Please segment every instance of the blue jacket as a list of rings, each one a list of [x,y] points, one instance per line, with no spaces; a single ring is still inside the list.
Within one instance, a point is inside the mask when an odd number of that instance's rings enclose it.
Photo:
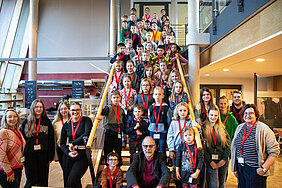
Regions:
[[[171,111],[169,107],[166,103],[163,103],[160,114],[158,124],[158,133],[167,133],[167,131],[169,127],[172,117],[172,115]],[[149,115],[148,115],[150,123],[148,129],[151,132],[156,132],[156,119],[154,113],[154,105],[151,105],[149,108]],[[155,110],[157,117],[159,113],[160,106],[155,106]]]

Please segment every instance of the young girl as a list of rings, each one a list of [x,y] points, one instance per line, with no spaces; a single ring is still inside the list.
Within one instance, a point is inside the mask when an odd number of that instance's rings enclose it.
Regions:
[[[151,83],[153,88],[152,88],[153,90],[156,85],[157,87],[157,82],[155,78],[153,76],[153,66],[151,65],[147,65],[144,71],[142,81],[144,78],[148,78],[146,79],[150,80]]]
[[[207,88],[203,88],[200,93],[200,103],[197,104],[195,108],[196,110],[196,114],[195,112],[196,117],[196,121],[201,125],[203,125],[207,119],[208,115],[208,112],[211,107],[214,106],[213,99],[211,91]]]
[[[229,160],[228,160],[230,152],[230,142],[231,144],[230,138],[225,128],[220,119],[220,113],[218,107],[212,106],[209,110],[208,114],[208,118],[206,122],[203,126],[203,134],[206,141],[207,145],[205,152],[205,160],[207,171],[206,170],[207,183],[208,187],[225,187],[226,175],[227,175]]]
[[[175,82],[179,80],[180,80],[180,75],[179,71],[174,69],[175,70],[172,70],[169,76],[168,80],[167,84],[168,83],[165,87],[164,92],[165,92],[165,96],[164,100],[168,105],[169,103],[169,97],[171,94],[172,87]]]
[[[122,81],[123,83],[124,88],[121,90],[120,91],[121,97],[120,106],[124,109],[125,113],[126,114],[130,116],[132,115],[132,111],[133,109],[135,96],[137,95],[136,90],[132,89],[131,86],[131,77],[129,76],[125,76]]]
[[[124,73],[123,65],[123,61],[117,60],[119,61],[116,61],[114,66],[115,66],[114,74],[109,87],[109,93],[114,89],[118,90],[119,88],[119,83],[121,79],[122,74]]]
[[[162,31],[161,34],[161,39],[158,43],[158,45],[163,45],[165,43],[166,35],[167,37],[167,32],[166,31]]]
[[[134,62],[132,60],[128,60],[126,65],[127,71],[127,73],[122,74],[121,79],[120,77],[119,88],[122,89],[124,88],[123,82],[123,78],[127,76],[130,76],[131,82],[131,87],[136,91],[138,91],[140,83],[140,79],[136,72],[134,71],[135,65],[134,67]]]
[[[154,102],[153,96],[152,95],[153,91],[151,83],[147,78],[146,78],[142,80],[140,86],[140,90],[139,94],[135,97],[134,104],[134,105],[139,104],[141,104],[143,106],[144,112],[142,116],[142,119],[143,117],[148,124],[148,110],[149,106],[151,106]]]
[[[170,71],[171,70],[167,69],[163,72],[162,71],[161,85],[162,88],[165,89],[165,87],[167,84],[170,73]]]
[[[186,126],[183,130],[183,136],[184,142],[179,145],[176,156],[176,176],[178,180],[181,180],[183,188],[196,188],[197,186],[200,182],[199,174],[203,164],[204,158],[203,150],[198,150],[195,141],[195,133],[192,127]]]
[[[172,90],[171,96],[170,94],[169,101],[170,107],[172,111],[172,113],[173,113],[176,106],[178,104],[181,102],[185,102],[188,103],[188,97],[186,93],[184,93],[183,86],[182,82],[180,80],[176,81],[173,85]]]

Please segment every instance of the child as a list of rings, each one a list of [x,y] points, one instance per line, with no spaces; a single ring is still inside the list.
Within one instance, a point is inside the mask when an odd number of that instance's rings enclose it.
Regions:
[[[139,19],[137,21],[138,32],[140,41],[139,42],[140,44],[144,43],[146,39],[146,35],[147,31],[145,30],[143,24],[144,26],[143,20]]]
[[[132,40],[130,38],[126,38],[128,39],[125,39],[125,50],[127,54],[129,54],[130,59],[132,59],[136,54],[135,50],[132,48]]]
[[[159,45],[157,48],[157,56],[152,58],[151,61],[154,67],[154,68],[158,66],[160,65],[158,64],[162,61],[164,61],[168,62],[169,65],[169,59],[165,57],[164,52],[164,47],[163,45]]]
[[[136,149],[138,149],[138,151],[142,151],[142,142],[144,138],[147,134],[147,125],[146,121],[140,116],[143,114],[143,108],[141,104],[135,104],[133,110],[134,118],[131,119],[127,121],[126,130],[126,132],[129,136],[129,141],[130,159],[130,163],[131,163],[133,158],[133,154],[136,153]]]
[[[163,46],[164,44],[164,53],[166,54],[169,48],[170,48],[171,42],[170,43],[171,35],[169,34],[167,34],[165,38],[164,42]]]
[[[145,20],[144,25],[144,30],[147,32],[151,32],[151,27],[150,29],[151,25],[151,22],[149,20]]]
[[[173,113],[176,106],[178,104],[181,102],[185,102],[188,103],[188,97],[186,93],[184,93],[183,85],[181,81],[179,80],[174,83],[172,88],[172,92],[169,98],[169,104],[172,111],[172,113]]]
[[[146,21],[147,21],[147,20],[151,22],[153,18],[150,14],[150,9],[151,8],[147,7],[145,9],[145,15],[141,18]]]
[[[145,48],[149,53],[149,59],[151,59],[156,56],[152,42],[151,43],[147,43]]]
[[[126,63],[130,58],[131,57],[127,54],[129,53],[125,53],[125,44],[121,43],[120,43],[116,46],[118,46],[118,52],[110,61],[111,65],[112,64],[116,61],[119,60],[123,61],[123,69],[126,70]]]
[[[101,174],[101,184],[102,188],[108,188],[106,187],[117,188],[121,188],[122,186],[123,173],[121,169],[117,166],[119,162],[118,160],[119,156],[119,155],[113,152],[110,152],[107,156],[107,162],[109,166],[104,169],[103,170]]]
[[[116,90],[120,89],[119,88],[119,83],[121,79],[121,77],[124,72],[123,65],[123,61],[117,60],[119,61],[116,61],[115,65],[114,63],[115,69],[114,74],[109,87],[109,92],[110,92],[115,89]]]
[[[167,35],[166,31],[161,31],[161,39],[158,43],[158,45],[162,45],[166,42],[165,41]]]
[[[126,39],[126,36],[130,34],[130,29],[128,27],[128,22],[126,21],[122,21],[122,29],[120,35],[120,42],[123,42],[124,44],[124,40]]]
[[[121,17],[122,23],[124,21],[128,22],[128,15],[124,15]]]
[[[119,105],[121,98],[120,92],[118,90],[115,90],[111,91],[111,100],[112,104],[105,106],[103,110],[102,111],[101,116],[96,116],[96,119],[100,120],[104,117],[103,125],[105,130],[104,151],[104,155],[105,157],[111,152],[114,150],[119,156],[119,164],[117,165],[121,166],[122,164],[121,152],[122,146],[122,134],[124,131],[124,123],[126,123],[126,117],[124,111]]]
[[[137,45],[139,44],[140,38],[139,40],[139,35],[137,33],[137,26],[135,24],[131,24],[130,28],[131,32],[131,33],[127,35],[127,38],[130,38],[132,40],[132,44],[134,45],[132,45],[134,50],[136,51]]]
[[[161,32],[158,31],[158,27],[156,22],[153,22],[151,27],[152,29],[152,39],[151,40],[156,43],[158,43],[161,39]]]
[[[134,104],[134,105],[139,104],[141,104],[143,108],[143,112],[144,111],[142,115],[143,119],[148,123],[148,109],[154,102],[154,100],[152,94],[153,91],[151,83],[148,79],[147,80],[146,78],[142,80],[140,86],[140,90],[139,94],[135,97]]]
[[[200,182],[199,174],[203,164],[204,158],[203,150],[198,150],[195,141],[195,133],[192,127],[186,126],[183,131],[183,136],[184,142],[179,145],[176,156],[176,176],[178,180],[181,180],[183,188],[196,188],[197,186]]]
[[[142,44],[138,44],[137,47],[136,52],[137,50],[137,55],[132,58],[134,59],[132,59],[135,64],[136,67],[138,63],[141,62],[142,58],[142,53],[144,52],[144,48]]]
[[[168,79],[168,83],[165,87],[164,91],[165,95],[164,101],[168,103],[169,103],[169,97],[171,94],[172,87],[175,82],[179,80],[180,80],[180,73],[177,71],[179,70],[173,69],[170,74],[170,75]]]
[[[156,86],[157,86],[157,81],[153,76],[153,66],[151,65],[147,65],[144,71],[143,76],[144,77],[140,80],[143,81],[141,80],[145,78],[146,78],[150,80],[153,88]]]
[[[163,72],[162,73],[162,79],[161,86],[164,90],[165,88],[165,87],[167,84],[170,73],[170,71],[171,70],[167,69]]]
[[[151,65],[151,64],[149,60],[149,53],[148,51],[144,51],[142,54],[142,59],[139,59],[138,57],[138,62],[136,67],[136,71],[140,79],[141,78],[142,78],[144,73],[144,69],[145,71],[146,66]]]
[[[154,90],[153,97],[155,99],[155,103],[149,107],[149,111],[148,115],[150,124],[149,125],[148,129],[150,133],[150,136],[155,139],[156,145],[156,146],[160,152],[165,153],[166,145],[166,139],[167,131],[171,121],[171,117],[172,117],[171,111],[168,105],[162,101],[164,97],[164,91],[161,87],[157,86]]]
[[[188,60],[178,53],[180,49],[177,45],[178,44],[172,43],[171,42],[170,48],[171,49],[167,51],[169,51],[168,54],[170,54],[172,65],[172,69],[176,68],[176,70],[178,66],[177,65],[176,58],[176,54],[178,54],[179,59],[181,63],[185,63],[188,64]]]
[[[129,76],[131,81],[131,85],[134,90],[137,91],[139,90],[140,86],[139,87],[140,83],[140,79],[136,72],[134,72],[134,64],[132,60],[129,60],[127,63],[127,67],[126,67],[128,72],[123,74],[120,79],[119,85],[119,89],[123,89],[124,87],[123,82],[123,78],[127,76]]]
[[[146,50],[147,45],[150,44],[152,45],[153,49],[153,51],[157,49],[157,45],[154,41],[150,41],[152,40],[152,32],[147,32],[146,35],[146,41],[142,44]]]

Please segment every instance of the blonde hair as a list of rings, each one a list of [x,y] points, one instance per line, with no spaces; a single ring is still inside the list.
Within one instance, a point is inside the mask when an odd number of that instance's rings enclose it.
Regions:
[[[153,73],[154,69],[152,65],[147,65],[144,70],[143,74],[143,78],[148,78],[146,74],[146,71],[150,68],[152,68],[152,73],[151,78],[153,78],[154,71]]]
[[[171,88],[173,86],[172,75],[172,74],[176,74],[178,77],[180,81],[180,74],[178,70],[174,69],[173,69],[170,74],[169,76],[168,83],[169,88]]]
[[[175,99],[176,95],[175,88],[177,83],[181,84],[182,86],[182,90],[178,96],[179,96],[178,100],[181,101],[183,97],[184,93],[183,86],[182,82],[178,80],[179,81],[177,81],[173,84],[172,91],[172,92],[169,98],[169,101],[173,102]]]
[[[140,89],[139,93],[141,93],[139,94],[143,93],[142,86],[144,82],[148,82],[150,86],[149,93],[150,94],[154,93],[153,92],[153,89],[152,84],[149,79],[145,78],[144,78],[141,80]]]
[[[184,127],[182,133],[182,137],[184,137],[185,132],[193,132],[194,138],[193,140],[195,141],[195,132],[193,128],[189,126],[185,126],[187,127]]]
[[[70,110],[70,107],[68,103],[67,102],[63,102],[59,104],[57,112],[55,118],[53,122],[53,124],[57,122],[62,120],[62,116],[60,112],[60,108],[64,105]],[[68,118],[69,120],[71,116],[69,112],[68,114]]]
[[[1,122],[1,128],[10,129],[14,129],[14,127],[10,127],[8,124],[7,120],[7,116],[8,112],[14,112],[16,114],[17,118],[17,122],[15,128],[18,129],[20,125],[21,121],[19,114],[15,111],[17,110],[12,109],[8,109],[4,112]]]
[[[164,89],[162,87],[158,86],[157,85],[154,89],[154,92],[157,91],[163,92],[161,93],[164,94]]]
[[[190,115],[189,107],[187,103],[186,102],[182,102],[180,103],[176,106],[174,110],[174,114],[172,115],[174,115],[172,119],[175,120],[180,120],[180,117],[178,112],[179,108],[183,106],[187,109],[188,113],[186,117],[187,120],[191,120]]]
[[[225,128],[220,118],[220,113],[218,107],[214,106],[212,106],[209,110],[208,114],[213,110],[218,112],[218,118],[214,126],[216,133],[217,137],[219,136],[221,141],[221,145],[223,148],[225,147],[227,143],[226,134]],[[212,143],[212,132],[211,132],[213,127],[210,122],[209,119],[210,118],[207,118],[206,129],[205,127],[204,135],[207,141],[207,145],[210,147]]]
[[[122,66],[121,71],[123,74],[125,72],[124,69],[124,62],[121,60],[117,60],[114,65],[117,64],[121,64],[121,68]],[[115,73],[116,71],[116,66],[115,68]]]

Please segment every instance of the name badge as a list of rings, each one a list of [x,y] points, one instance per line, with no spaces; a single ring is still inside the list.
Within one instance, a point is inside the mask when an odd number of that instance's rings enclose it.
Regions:
[[[160,139],[160,134],[154,134],[154,139]]]
[[[24,163],[25,161],[25,157],[23,157],[25,156],[21,157],[21,163]]]
[[[126,116],[128,112],[128,111],[124,109],[124,112]]]
[[[41,145],[39,143],[38,145],[34,145],[34,150],[41,150]]]
[[[118,139],[121,139],[122,138],[121,134],[118,134]]]
[[[244,164],[244,158],[242,157],[238,157],[238,163],[243,164]]]
[[[189,177],[188,183],[192,183],[193,181],[193,177]]]
[[[220,157],[216,154],[212,154],[212,160],[218,160],[219,158]]]

